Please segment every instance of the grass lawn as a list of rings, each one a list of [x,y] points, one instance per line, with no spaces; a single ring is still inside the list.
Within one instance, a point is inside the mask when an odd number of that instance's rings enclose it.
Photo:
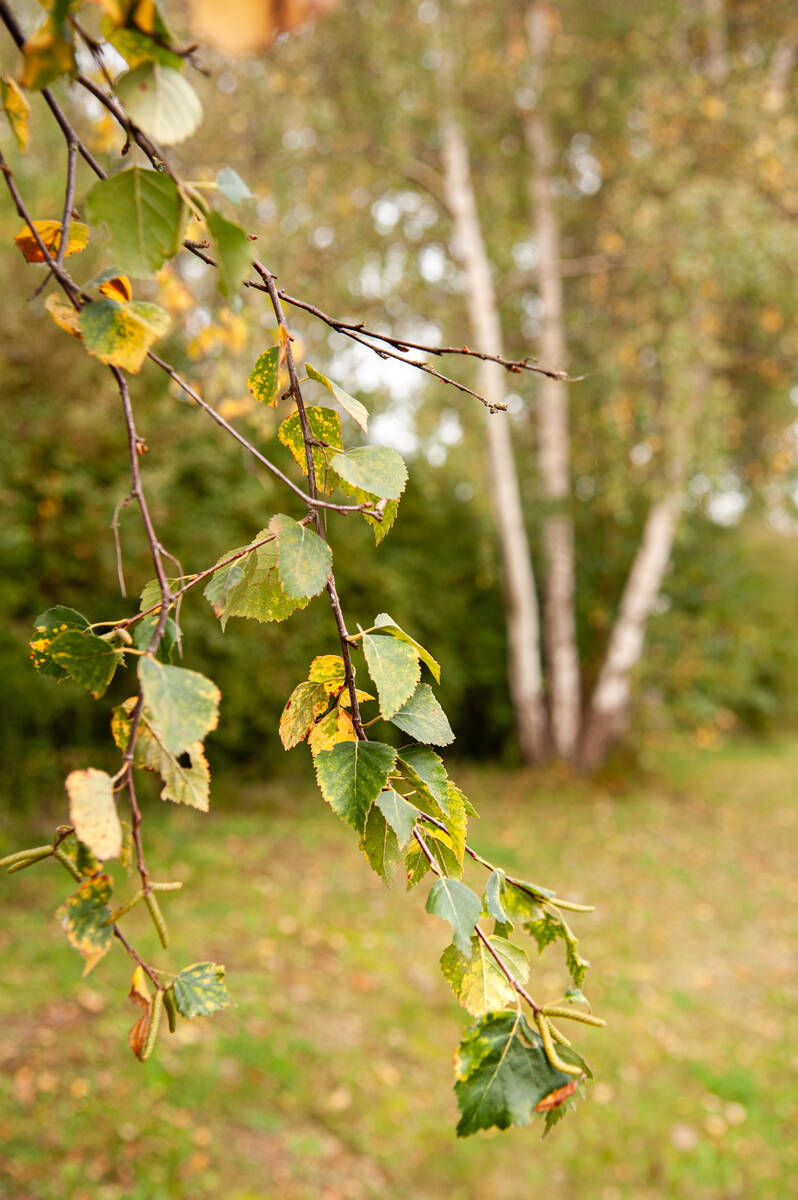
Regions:
[[[131,968],[117,946],[86,980],[52,913],[70,889],[66,874],[51,863],[0,880],[2,971],[0,1005],[0,1196],[14,1200],[217,1200],[360,1200],[367,1197],[424,1200],[520,1200],[524,1198],[767,1200],[798,1194],[796,993],[798,741],[663,755],[657,772],[624,788],[570,781],[567,776],[468,768],[453,772],[483,816],[472,824],[471,842],[489,857],[572,898],[597,903],[598,913],[573,921],[592,966],[585,988],[608,1031],[572,1026],[597,1075],[588,1100],[541,1144],[540,1125],[458,1141],[450,1059],[468,1018],[453,999],[437,965],[448,927],[423,913],[428,886],[387,891],[305,777],[275,782],[233,798],[234,780],[221,781],[215,811],[208,817],[148,802],[148,859],[160,877],[185,880],[183,892],[162,897],[173,944],[162,952],[139,909],[126,919],[131,937],[155,964],[174,970],[203,958],[225,962],[235,1006],[212,1018],[183,1022],[144,1066],[130,1056],[125,1039],[136,1014],[127,997]],[[543,999],[560,996],[567,982],[560,949],[551,946],[534,966],[530,991]],[[42,818],[0,844],[0,853],[35,841],[51,827]]]

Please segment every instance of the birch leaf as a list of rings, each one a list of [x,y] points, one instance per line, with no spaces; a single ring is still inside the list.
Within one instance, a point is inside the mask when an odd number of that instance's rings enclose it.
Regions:
[[[428,684],[420,684],[412,695],[391,719],[392,723],[419,742],[442,746],[449,745],[454,739],[454,734],[444,712]]]
[[[138,374],[152,344],[167,332],[171,323],[169,315],[157,305],[140,301],[121,303],[108,298],[86,305],[79,314],[78,326],[88,352],[104,363],[113,365],[134,374]]]
[[[328,544],[311,529],[283,514],[276,514],[269,523],[269,531],[277,534],[278,556],[278,569],[283,590],[288,597],[295,598],[313,597],[326,587],[332,566],[332,552]]]
[[[354,448],[334,455],[330,462],[331,469],[346,482],[371,494],[390,500],[398,500],[404,491],[407,479],[407,467],[398,452],[388,447],[369,445]]]
[[[362,645],[369,673],[378,691],[381,715],[386,719],[391,719],[414,692],[420,677],[419,657],[413,647],[389,637],[371,634],[363,634]]]
[[[368,421],[368,411],[360,401],[353,397],[333,381],[309,363],[305,363],[305,369],[309,378],[320,383],[328,389],[336,400],[347,413],[352,417],[365,433],[367,433]]]
[[[93,768],[71,771],[66,779],[65,786],[69,801],[70,820],[74,828],[76,836],[100,861],[119,856],[122,845],[122,830],[113,794],[113,781],[107,773]]]
[[[215,728],[218,722],[219,690],[214,683],[203,675],[187,669],[166,665],[147,655],[139,661],[139,677],[146,705],[150,711],[153,731],[165,749],[173,755],[181,754]]]
[[[1,75],[0,80],[0,99],[19,149],[24,153],[27,151],[29,140],[29,122],[30,106],[26,97],[16,82],[7,75]]]
[[[113,931],[108,919],[111,915],[108,903],[112,892],[112,880],[106,873],[85,880],[74,894],[69,897],[56,913],[69,941],[85,957],[84,972],[86,976],[108,950],[113,940]]]
[[[389,774],[396,761],[396,750],[378,742],[356,741],[340,743],[330,750],[317,754],[315,761],[317,778],[322,795],[336,814],[362,834],[370,806],[384,788]]]
[[[32,223],[45,247],[53,258],[57,255],[62,237],[62,223],[57,220],[34,220]],[[16,235],[14,240],[27,262],[34,263],[46,262],[45,256],[27,224]],[[64,257],[80,252],[85,248],[89,240],[89,227],[81,222],[71,222]]]
[[[202,105],[193,87],[178,70],[153,61],[143,63],[118,78],[114,86],[115,93],[133,123],[145,133],[164,146],[182,142],[196,131],[202,119]]]
[[[169,258],[173,257],[181,247],[187,212],[185,204],[174,181],[167,174],[135,166],[109,178],[96,183],[86,197],[84,206],[86,215],[92,224],[106,223],[111,236],[113,256],[119,270],[135,278],[154,276]]]

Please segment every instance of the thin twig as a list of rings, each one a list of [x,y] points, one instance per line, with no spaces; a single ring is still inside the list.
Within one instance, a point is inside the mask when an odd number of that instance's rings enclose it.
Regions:
[[[63,261],[66,253],[72,218],[72,212],[74,203],[76,170],[77,144],[72,138],[67,138],[68,151],[67,164],[67,178],[59,244],[56,258],[56,262],[59,268],[63,265]]]
[[[128,507],[133,498],[133,493],[131,492],[118,501],[115,507],[111,525],[114,541],[117,577],[122,597],[127,597],[121,542],[119,517],[123,508]]]

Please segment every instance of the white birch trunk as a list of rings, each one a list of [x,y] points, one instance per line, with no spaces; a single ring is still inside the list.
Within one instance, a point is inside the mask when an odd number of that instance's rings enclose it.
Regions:
[[[583,766],[593,768],[601,763],[611,743],[621,730],[628,712],[632,672],[641,657],[646,626],[668,565],[681,507],[682,489],[676,486],[651,506],[642,537],[623,592],[619,614],[612,631],[605,659],[591,699],[583,733],[580,758]]]
[[[502,553],[509,658],[508,673],[522,755],[526,761],[540,760],[547,750],[547,725],[543,694],[537,597],[507,416],[504,412],[486,413],[487,442],[494,506]],[[467,276],[466,298],[475,347],[482,353],[502,355],[502,338],[494,285],[476,205],[465,136],[446,104],[440,120],[446,200],[453,219],[455,237]],[[494,363],[480,362],[479,389],[491,405],[504,403],[504,368]]]
[[[568,385],[544,377],[538,396],[539,472],[547,509],[543,521],[543,540],[546,566],[545,601],[546,652],[551,730],[555,753],[569,761],[575,756],[580,724],[580,676],[574,612],[574,582],[575,574],[573,524],[567,510],[570,495],[568,409]],[[558,223],[553,186],[554,159],[549,130],[542,107],[538,104],[533,111],[523,113],[526,138],[532,157],[533,174],[531,183],[534,230],[539,256],[538,272],[542,310],[539,357],[547,366],[565,367],[566,353]],[[536,69],[535,85],[540,90],[547,47],[547,5],[537,0],[529,8],[528,27],[530,50]]]

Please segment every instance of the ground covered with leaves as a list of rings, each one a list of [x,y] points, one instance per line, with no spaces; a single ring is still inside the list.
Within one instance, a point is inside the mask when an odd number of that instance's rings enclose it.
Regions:
[[[161,952],[144,912],[133,914],[137,944],[170,970],[203,958],[226,963],[233,1005],[213,1019],[182,1022],[143,1066],[129,1055],[126,1038],[137,1012],[126,996],[131,972],[121,948],[110,953],[87,979],[52,914],[69,889],[69,878],[49,863],[1,880],[3,978],[0,1008],[0,1197],[16,1200],[161,1200],[181,1196],[235,1200],[363,1200],[368,1197],[468,1200],[519,1200],[530,1195],[645,1200],[680,1195],[699,1200],[765,1200],[798,1192],[795,1000],[798,875],[796,864],[798,742],[663,754],[654,773],[621,785],[610,779],[589,785],[551,774],[468,768],[455,773],[485,819],[474,823],[471,841],[488,856],[573,898],[597,903],[598,913],[574,922],[593,966],[584,989],[610,1026],[605,1031],[580,1028],[579,1042],[597,1073],[587,1102],[540,1143],[541,1125],[457,1141],[451,1055],[467,1022],[437,967],[448,932],[423,912],[428,886],[387,892],[306,777],[239,792],[233,779],[219,781],[215,811],[206,818],[149,800],[150,859],[187,885],[167,901],[174,944]],[[534,967],[532,993],[553,1000],[568,986],[560,952],[552,946]]]

